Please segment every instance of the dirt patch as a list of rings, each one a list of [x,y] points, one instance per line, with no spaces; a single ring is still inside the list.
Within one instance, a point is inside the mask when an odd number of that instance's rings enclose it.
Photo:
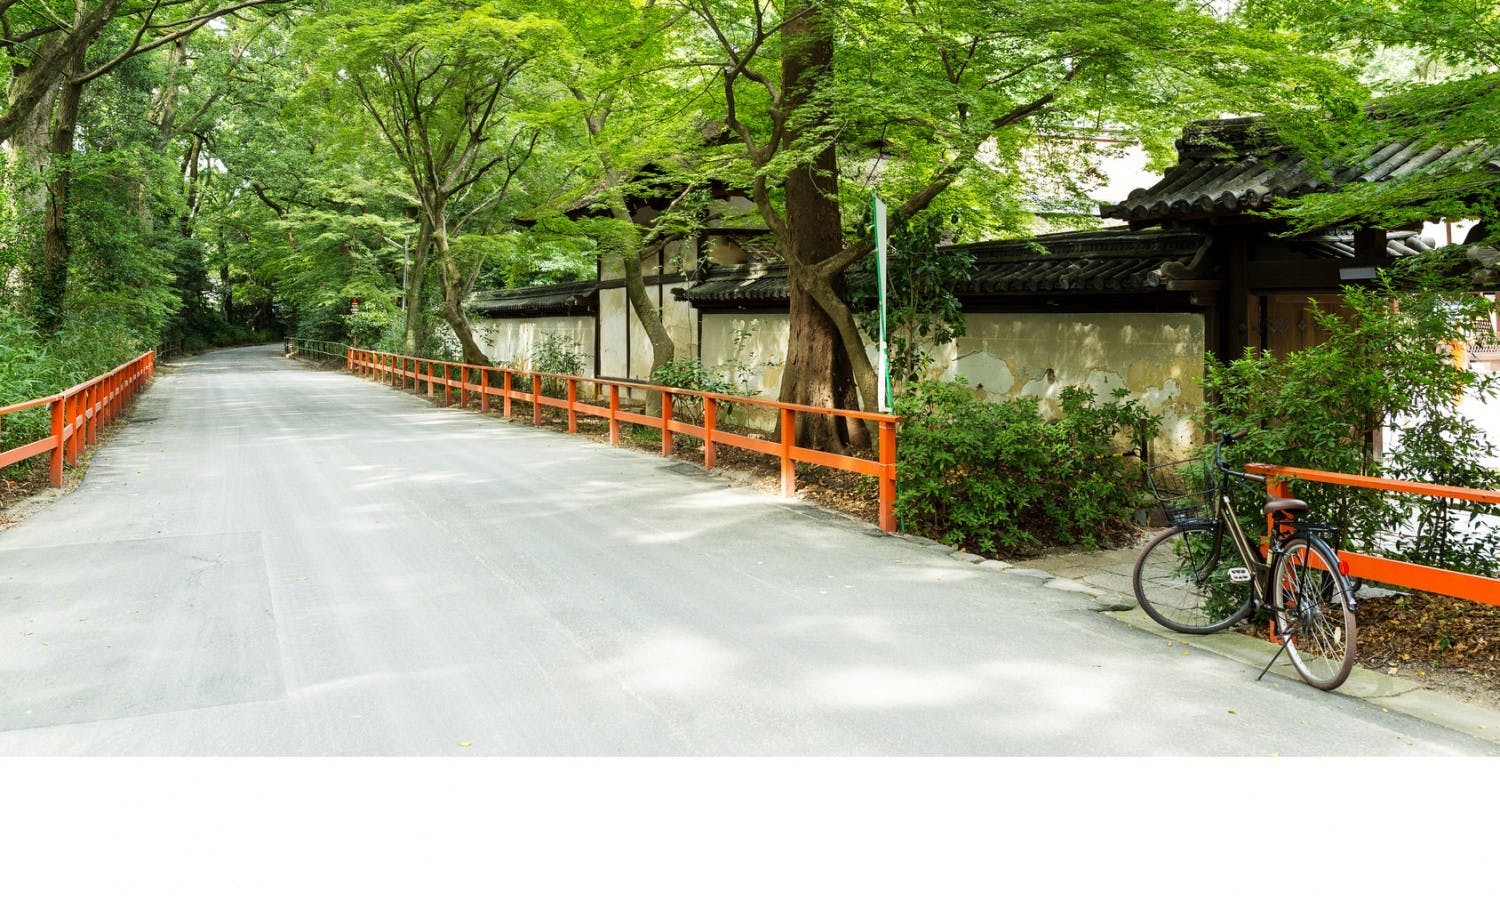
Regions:
[[[1441,691],[1500,710],[1500,608],[1463,600],[1417,593],[1392,595],[1361,602],[1357,618],[1357,641],[1360,665],[1411,680]]]

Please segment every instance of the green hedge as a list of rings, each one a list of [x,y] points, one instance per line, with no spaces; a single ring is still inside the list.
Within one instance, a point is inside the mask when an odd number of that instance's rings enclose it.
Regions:
[[[1142,503],[1139,459],[1125,454],[1145,446],[1157,433],[1160,422],[1121,390],[1102,402],[1084,388],[1065,388],[1059,396],[1062,414],[1056,421],[1044,418],[1034,397],[992,403],[977,398],[963,382],[916,383],[896,404],[896,413],[906,418],[899,439],[897,513],[905,530],[984,554],[1029,554],[1057,544],[1097,548],[1125,526]]]

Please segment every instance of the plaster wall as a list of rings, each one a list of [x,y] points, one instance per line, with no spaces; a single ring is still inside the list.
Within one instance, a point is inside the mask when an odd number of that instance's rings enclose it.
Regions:
[[[704,366],[721,371],[740,389],[765,399],[775,399],[779,395],[789,332],[789,314],[769,312],[707,313],[702,313],[702,347],[699,357]],[[743,409],[747,425],[768,430],[775,425],[774,414],[748,408]]]
[[[1153,413],[1163,416],[1160,435],[1153,450],[1159,458],[1171,458],[1186,451],[1202,437],[1193,417],[1204,399],[1201,384],[1205,348],[1204,317],[1190,313],[1108,313],[1075,315],[1036,313],[979,313],[968,315],[966,335],[938,352],[942,378],[964,377],[982,398],[1036,397],[1045,413],[1059,413],[1057,397],[1069,385],[1088,386],[1097,396],[1106,397],[1122,387]]]
[[[496,365],[520,368],[529,367],[533,350],[544,334],[561,334],[573,340],[585,361],[581,374],[591,376],[596,374],[595,358],[594,319],[588,316],[571,316],[522,319],[472,319],[471,324],[477,342]]]

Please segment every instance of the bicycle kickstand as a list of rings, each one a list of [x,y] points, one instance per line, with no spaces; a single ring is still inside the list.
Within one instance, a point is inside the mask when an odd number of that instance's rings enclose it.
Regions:
[[[1261,680],[1264,676],[1275,663],[1286,649],[1290,640],[1290,635],[1281,637],[1280,646],[1277,652],[1268,663],[1257,678],[1257,681]]]

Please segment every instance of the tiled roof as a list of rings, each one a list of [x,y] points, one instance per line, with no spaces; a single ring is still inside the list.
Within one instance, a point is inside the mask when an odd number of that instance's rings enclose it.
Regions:
[[[590,315],[598,311],[598,284],[593,281],[577,281],[561,284],[473,293],[465,305],[476,315],[493,318],[519,317],[540,315],[551,316]]]
[[[1332,231],[1324,234],[1291,238],[1287,240],[1288,246],[1309,256],[1316,257],[1353,260],[1356,254],[1353,235],[1347,231]],[[1392,260],[1414,256],[1434,250],[1435,245],[1414,231],[1392,231],[1387,233],[1387,252]]]
[[[1121,228],[1098,231],[1058,233],[1029,240],[1005,240],[949,247],[949,252],[967,251],[975,257],[974,273],[968,281],[953,287],[959,296],[1072,292],[1148,292],[1164,290],[1171,276],[1163,268],[1185,270],[1195,259],[1207,240],[1201,235],[1188,232],[1132,232]],[[784,263],[711,267],[702,280],[678,294],[698,307],[783,302],[789,297],[789,279]],[[858,288],[872,279],[863,267],[850,272],[851,287]]]
[[[1500,168],[1500,148],[1472,143],[1457,147],[1440,146],[1423,137],[1387,141],[1349,161],[1322,169],[1300,153],[1277,142],[1266,133],[1259,118],[1239,118],[1201,122],[1189,127],[1178,142],[1179,160],[1154,187],[1133,190],[1123,203],[1100,206],[1103,217],[1127,220],[1138,226],[1166,221],[1268,209],[1278,199],[1326,191],[1357,182],[1381,183],[1420,171],[1427,175],[1452,174],[1480,164]]]
[[[1030,240],[995,241],[963,246],[975,259],[974,273],[968,282],[954,287],[956,295],[1093,291],[1118,292],[1163,290],[1171,276],[1166,270],[1188,268],[1207,240],[1200,234],[1185,232],[1135,232],[1111,229],[1102,231],[1057,233]]]

